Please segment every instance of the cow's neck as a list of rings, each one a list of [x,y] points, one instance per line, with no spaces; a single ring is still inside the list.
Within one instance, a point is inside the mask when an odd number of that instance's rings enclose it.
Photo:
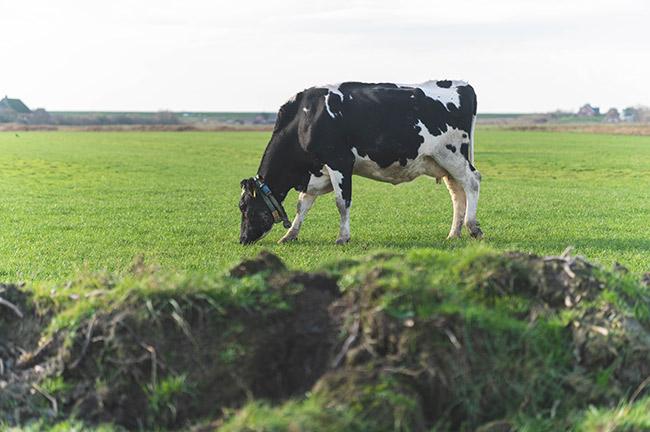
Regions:
[[[283,202],[290,190],[298,186],[299,181],[302,176],[301,168],[296,158],[295,149],[292,149],[291,142],[285,139],[277,139],[274,136],[269,143],[262,159],[258,172],[258,174],[269,187],[277,200]]]

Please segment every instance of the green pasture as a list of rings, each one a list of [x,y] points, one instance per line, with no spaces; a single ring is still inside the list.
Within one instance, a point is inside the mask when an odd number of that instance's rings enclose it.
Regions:
[[[291,268],[310,269],[322,263],[379,249],[403,251],[413,248],[453,249],[465,247],[474,240],[445,241],[451,221],[451,203],[445,187],[426,177],[398,187],[357,177],[353,180],[352,241],[346,246],[335,246],[339,220],[331,195],[319,198],[306,221],[298,243],[276,245],[284,230],[279,225],[256,246],[239,246],[239,180],[254,175],[270,134],[265,132],[12,132],[0,134],[0,280],[64,280],[80,270],[125,270],[137,255],[172,271],[219,273],[243,257],[255,255],[262,249],[273,249]],[[498,250],[514,249],[540,254],[559,254],[568,246],[575,246],[575,252],[608,266],[618,261],[635,272],[650,271],[650,137],[617,136],[568,133],[503,131],[494,129],[477,130],[476,165],[484,176],[478,214],[487,244]],[[292,192],[284,204],[292,217],[297,194]]]

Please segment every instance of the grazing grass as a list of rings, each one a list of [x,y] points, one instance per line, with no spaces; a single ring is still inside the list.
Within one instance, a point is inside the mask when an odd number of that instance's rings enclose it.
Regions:
[[[416,247],[450,249],[466,247],[472,240],[444,241],[451,221],[451,204],[446,188],[425,177],[396,187],[358,177],[354,178],[351,243],[343,247],[334,245],[339,221],[332,196],[320,197],[307,219],[298,243],[275,245],[284,232],[279,225],[256,246],[239,246],[239,179],[254,175],[270,133],[263,132],[175,133],[14,132],[0,135],[0,280],[63,280],[80,270],[124,270],[137,254],[168,269],[189,272],[217,273],[244,257],[255,255],[262,249],[272,249],[292,268],[310,269],[322,263],[376,249],[403,251]],[[637,272],[650,271],[650,169],[650,137],[617,136],[570,133],[500,131],[491,129],[477,131],[476,164],[483,176],[479,215],[487,244],[496,249],[513,249],[555,255],[571,244],[577,252],[608,266],[617,261]],[[284,205],[292,216],[296,193],[292,191]]]

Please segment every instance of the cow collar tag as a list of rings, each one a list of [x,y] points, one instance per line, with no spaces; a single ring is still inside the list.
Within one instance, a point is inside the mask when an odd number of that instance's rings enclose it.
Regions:
[[[275,224],[282,221],[284,228],[290,228],[291,224],[289,221],[285,211],[283,207],[279,202],[273,195],[269,187],[261,180],[259,176],[255,176],[254,180],[256,188],[261,192],[261,195],[265,203],[271,212],[273,216]]]

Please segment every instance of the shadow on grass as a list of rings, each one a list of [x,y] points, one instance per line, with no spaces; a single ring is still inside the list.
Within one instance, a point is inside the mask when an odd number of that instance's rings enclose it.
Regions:
[[[560,239],[539,240],[531,239],[521,240],[522,243],[520,247],[531,250],[550,250],[563,249],[569,246],[575,247],[577,249],[595,249],[604,251],[609,250],[614,250],[623,252],[644,253],[648,253],[649,266],[650,264],[650,238],[626,239],[592,238],[582,238],[578,239],[572,238]],[[490,244],[495,247],[500,247],[504,244],[508,246],[517,247],[518,241],[513,239],[512,243],[499,239]]]
[[[578,252],[591,250],[606,251],[617,251],[623,254],[629,253],[648,256],[648,268],[650,268],[650,238],[624,239],[597,238],[533,239],[508,238],[503,236],[495,236],[487,235],[483,240],[475,240],[466,235],[459,239],[449,240],[442,236],[432,235],[430,239],[424,239],[415,235],[398,238],[383,238],[353,237],[347,245],[342,246],[343,249],[358,249],[362,250],[394,248],[400,250],[406,250],[416,248],[429,248],[451,250],[477,245],[485,245],[504,250],[516,250],[529,251],[540,254],[549,253],[560,253],[569,246],[574,247]],[[335,246],[335,237],[326,239],[302,238],[293,243],[284,243],[284,247],[293,245],[303,247],[307,246],[317,248],[325,246]],[[267,248],[273,248],[277,246],[276,241],[270,239],[257,244]]]
[[[383,238],[373,239],[366,237],[353,237],[347,245],[335,245],[336,236],[330,238],[326,239],[315,239],[311,238],[305,239],[300,238],[294,242],[289,242],[281,245],[311,246],[315,247],[334,246],[345,248],[349,247],[362,250],[375,249],[395,248],[400,249],[423,248],[450,249],[462,248],[471,245],[479,244],[483,242],[468,237],[460,239],[448,240],[444,235],[438,238],[432,237],[431,240],[424,240],[420,238],[408,237],[397,239],[387,239]],[[269,240],[258,243],[257,245],[269,248],[278,246],[274,240]]]

